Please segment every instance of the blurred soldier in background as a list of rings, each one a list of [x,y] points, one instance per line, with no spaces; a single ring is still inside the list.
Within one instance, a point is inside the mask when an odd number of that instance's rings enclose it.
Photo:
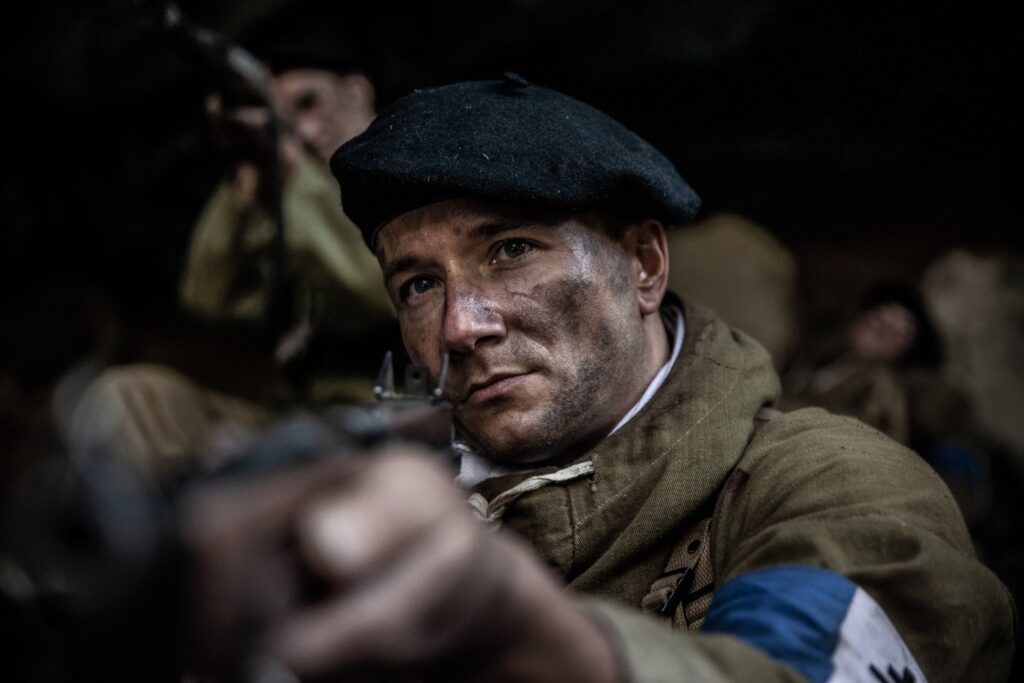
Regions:
[[[270,74],[270,103],[229,104],[216,92],[207,98],[207,110],[231,163],[230,176],[213,192],[194,229],[179,290],[183,309],[209,323],[246,326],[255,334],[266,334],[270,322],[274,360],[292,380],[292,391],[282,400],[316,405],[332,401],[370,401],[373,372],[389,343],[396,339],[393,310],[379,278],[379,267],[363,245],[359,231],[341,210],[337,184],[326,170],[331,152],[367,127],[375,115],[375,88],[346,47],[321,40],[308,26],[269,41],[259,53]],[[229,449],[273,414],[266,405],[212,390],[168,366],[141,364],[109,368],[84,388],[57,391],[60,429],[75,448],[102,448],[163,479],[186,468],[195,455]],[[275,215],[283,217],[283,243],[277,239]],[[284,319],[268,320],[284,311]]]
[[[784,397],[780,405],[788,409],[815,405],[839,414],[853,416],[913,449],[936,469],[951,488],[969,524],[985,515],[991,502],[991,484],[985,450],[979,442],[971,401],[960,385],[945,375],[944,344],[924,299],[915,286],[891,281],[872,286],[863,298],[850,324],[837,336],[802,352],[783,375]]]
[[[350,53],[308,31],[273,41],[261,54],[272,73],[270,107],[243,106],[227,110],[218,94],[210,95],[206,105],[222,142],[236,162],[230,179],[221,185],[208,202],[194,230],[181,287],[182,306],[207,319],[263,321],[280,292],[273,292],[274,202],[280,202],[284,220],[284,243],[293,327],[281,338],[276,354],[281,363],[291,362],[317,340],[318,333],[344,347],[347,353],[394,322],[392,309],[376,275],[377,266],[361,247],[358,230],[339,208],[338,188],[327,172],[326,163],[333,151],[366,128],[375,114],[375,90]],[[268,149],[261,136],[271,117],[277,118],[277,147]],[[283,188],[279,197],[271,186],[279,172]]]
[[[784,377],[784,406],[793,408],[812,405],[822,407],[839,414],[854,416],[900,442],[925,451],[926,434],[913,432],[911,409],[917,403],[907,394],[914,379],[921,383],[926,376],[937,378],[941,362],[940,340],[920,295],[913,287],[894,283],[884,283],[874,287],[866,294],[849,326],[836,338],[822,344],[820,348],[807,350],[794,360]]]
[[[951,485],[959,500],[969,500],[955,482],[975,481],[981,472],[985,485],[983,498],[974,497],[975,508],[965,510],[981,557],[999,574],[1017,596],[1024,594],[1024,494],[1024,427],[1020,407],[1024,397],[1024,364],[1021,360],[1024,349],[1024,259],[1008,253],[986,254],[957,249],[945,253],[928,266],[920,285],[947,349],[943,378],[968,398],[971,429],[967,439],[952,443],[932,454],[931,462]]]
[[[922,278],[922,290],[949,351],[945,372],[951,382],[964,390],[975,407],[977,426],[991,441],[1007,451],[1014,459],[1019,470],[1024,470],[1024,422],[1021,418],[1020,407],[1024,401],[1024,365],[1021,361],[1024,344],[1024,259],[1010,254],[984,255],[957,249],[945,254],[930,265]]]
[[[353,340],[394,320],[390,305],[377,277],[377,266],[362,247],[357,229],[339,208],[338,188],[327,172],[326,162],[336,148],[364,130],[374,118],[375,88],[347,54],[333,46],[316,42],[314,38],[302,36],[274,43],[262,54],[272,73],[273,109],[253,107],[225,108],[219,95],[210,95],[207,105],[225,146],[237,160],[231,177],[213,194],[196,225],[181,286],[181,300],[186,309],[211,319],[259,321],[267,312],[271,296],[270,268],[274,226],[266,185],[276,165],[282,172],[287,265],[296,285],[297,315],[300,327],[279,351],[282,361],[293,357],[302,345],[294,335],[307,338],[316,324]],[[258,136],[272,115],[281,122],[277,149],[263,149]]]

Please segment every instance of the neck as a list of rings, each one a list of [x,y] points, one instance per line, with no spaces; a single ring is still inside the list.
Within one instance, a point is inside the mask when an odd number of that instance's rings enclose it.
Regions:
[[[644,379],[640,390],[641,394],[660,369],[669,360],[671,353],[671,348],[665,325],[659,311],[644,316],[643,323],[644,334],[648,351],[644,371]]]

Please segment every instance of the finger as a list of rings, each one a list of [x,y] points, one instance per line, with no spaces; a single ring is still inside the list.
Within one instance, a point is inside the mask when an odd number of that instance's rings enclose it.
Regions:
[[[294,575],[294,555],[288,550],[288,539],[295,515],[302,502],[327,487],[343,486],[358,465],[349,458],[334,458],[286,474],[207,486],[188,495],[181,505],[182,537],[189,557],[190,611],[190,647],[202,666],[216,667],[219,659],[229,659],[230,653],[240,646],[242,620],[264,614],[268,619],[288,606],[297,591]]]
[[[257,529],[264,531],[286,527],[294,522],[294,514],[302,504],[323,491],[339,487],[352,478],[361,466],[361,460],[340,455],[282,473],[264,476],[241,477],[236,480],[210,482],[186,493],[179,505],[179,516],[186,540],[191,545],[222,542]]]
[[[223,113],[223,101],[219,93],[209,93],[204,100],[204,106],[207,113],[212,119],[219,119]]]
[[[340,496],[330,493],[311,505],[298,521],[298,535],[301,551],[313,570],[323,577],[343,585],[384,565],[417,538],[451,517],[466,515],[461,495],[451,481],[451,474],[434,463],[432,452],[403,447],[369,455],[368,464]]]
[[[235,108],[229,111],[227,115],[232,122],[238,123],[247,127],[257,129],[265,127],[271,122],[272,114],[267,107],[247,106]]]
[[[346,458],[333,458],[286,474],[210,484],[186,495],[180,506],[182,538],[186,551],[192,559],[189,565],[199,608],[215,621],[227,624],[236,605],[229,597],[241,591],[245,579],[263,559],[285,547],[296,515],[302,503],[326,488],[336,488],[352,477],[358,466],[356,461]]]
[[[437,526],[421,536],[392,564],[326,603],[300,612],[284,620],[268,639],[268,649],[275,657],[301,676],[320,676],[352,668],[398,669],[427,663],[470,639],[470,629],[481,621],[479,614],[497,601],[485,594],[498,584],[490,578],[500,569],[499,554],[487,550],[490,540],[487,533],[468,517],[465,522]]]

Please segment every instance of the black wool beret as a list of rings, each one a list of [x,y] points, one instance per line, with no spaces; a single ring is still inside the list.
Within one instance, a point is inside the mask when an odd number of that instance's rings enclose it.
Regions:
[[[638,218],[656,218],[668,224],[690,223],[700,206],[699,198],[666,157],[634,133],[600,111],[560,93],[531,84],[515,74],[506,74],[503,80],[465,82],[411,92],[380,113],[365,132],[340,147],[331,158],[331,169],[340,184],[345,212],[358,225],[372,250],[379,227],[404,213],[442,200],[468,197],[545,210],[577,212],[599,209]]]

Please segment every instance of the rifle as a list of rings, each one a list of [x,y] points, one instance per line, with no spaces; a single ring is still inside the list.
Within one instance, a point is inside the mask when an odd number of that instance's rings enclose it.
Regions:
[[[193,472],[177,481],[160,486],[103,453],[81,453],[42,464],[26,481],[6,520],[0,556],[0,608],[17,656],[8,662],[18,680],[178,680],[197,667],[216,672],[222,680],[254,680],[265,676],[267,663],[252,659],[253,645],[285,600],[315,601],[324,588],[310,575],[289,576],[285,584],[301,588],[295,595],[274,580],[279,566],[298,573],[288,518],[277,519],[252,542],[224,553],[230,574],[252,591],[239,591],[238,600],[197,594],[193,550],[197,531],[207,538],[241,507],[273,503],[272,497],[330,487],[330,478],[358,464],[370,448],[395,439],[413,440],[441,450],[450,445],[450,406],[441,395],[448,363],[444,356],[437,384],[431,387],[425,367],[409,365],[403,394],[395,390],[391,353],[387,354],[375,387],[378,403],[372,406],[335,406],[319,413],[297,412],[276,422],[216,472]],[[219,621],[217,609],[231,611],[228,620]],[[215,634],[206,642],[196,642],[196,634]]]
[[[286,226],[283,209],[284,176],[278,150],[284,123],[275,115],[269,73],[259,59],[223,34],[189,20],[175,2],[163,2],[160,21],[165,30],[179,39],[200,58],[215,90],[223,94],[223,99],[232,106],[255,105],[266,108],[271,114],[260,130],[258,148],[261,170],[260,195],[271,217],[274,228],[271,250],[272,258],[264,324],[270,337],[276,344],[293,324],[293,289],[290,284],[286,245]]]

